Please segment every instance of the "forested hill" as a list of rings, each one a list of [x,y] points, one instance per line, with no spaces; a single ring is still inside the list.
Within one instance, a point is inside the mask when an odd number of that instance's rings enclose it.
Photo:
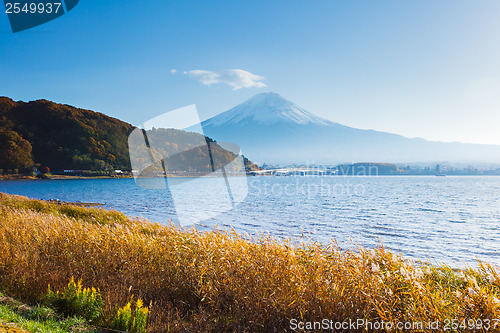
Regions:
[[[128,146],[128,136],[135,129],[132,125],[104,114],[67,105],[59,104],[45,100],[39,100],[31,102],[16,102],[6,97],[0,97],[0,169],[7,170],[30,170],[33,165],[37,165],[55,170],[73,169],[82,170],[94,170],[98,171],[114,169],[131,170]],[[214,151],[221,154],[221,158],[229,162],[233,154],[225,151],[218,147]],[[178,136],[201,136],[198,134],[179,131]]]
[[[101,170],[108,165],[117,168],[130,168],[127,144],[127,138],[133,129],[132,125],[97,112],[77,108],[44,100],[40,100],[27,103],[23,102],[15,102],[9,98],[0,97],[0,129],[5,137],[7,131],[16,132],[20,137],[31,144],[33,161],[54,170],[69,169],[80,169]],[[18,155],[24,152],[16,151],[13,155]],[[7,133],[12,137],[12,133]]]

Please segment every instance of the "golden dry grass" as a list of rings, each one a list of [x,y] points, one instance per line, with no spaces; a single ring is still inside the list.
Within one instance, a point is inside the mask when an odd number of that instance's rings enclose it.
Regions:
[[[491,266],[480,263],[478,268],[455,271],[448,267],[416,264],[381,247],[373,250],[345,251],[332,244],[326,248],[317,244],[296,246],[267,237],[249,241],[238,235],[219,232],[184,231],[177,228],[127,218],[123,214],[99,209],[57,205],[0,193],[0,289],[13,296],[32,302],[41,301],[49,284],[55,289],[64,287],[72,277],[83,280],[84,286],[99,288],[104,298],[105,312],[109,318],[134,295],[141,298],[150,309],[149,332],[182,332],[209,331],[268,332],[289,330],[292,317],[302,321],[319,321],[325,318],[335,321],[363,319],[374,321],[409,322],[426,322],[452,320],[492,320],[489,331],[496,331],[493,320],[500,317],[499,276]],[[470,331],[467,327],[455,331]]]
[[[11,325],[0,323],[0,333],[26,333],[28,332],[21,329],[20,329],[13,325]]]

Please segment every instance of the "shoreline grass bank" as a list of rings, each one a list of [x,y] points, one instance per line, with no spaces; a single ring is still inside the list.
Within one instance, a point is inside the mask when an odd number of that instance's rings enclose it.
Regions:
[[[333,244],[325,248],[315,244],[299,246],[265,237],[249,241],[238,235],[215,231],[201,233],[129,218],[119,212],[51,203],[0,193],[0,291],[32,305],[43,303],[50,285],[51,290],[64,290],[71,278],[82,281],[83,287],[99,289],[103,302],[103,312],[98,324],[110,327],[117,310],[124,307],[132,298],[142,300],[149,311],[147,332],[261,332],[290,331],[290,320],[298,322],[321,322],[324,318],[336,322],[363,320],[374,322],[426,323],[439,321],[442,329],[448,319],[468,325],[454,331],[471,332],[471,320],[490,322],[489,331],[500,331],[500,323],[495,327],[494,319],[500,318],[500,279],[494,267],[480,263],[478,267],[455,271],[445,266],[418,265],[381,247],[373,250],[361,249],[355,252],[340,249]],[[364,331],[360,329],[345,331]]]

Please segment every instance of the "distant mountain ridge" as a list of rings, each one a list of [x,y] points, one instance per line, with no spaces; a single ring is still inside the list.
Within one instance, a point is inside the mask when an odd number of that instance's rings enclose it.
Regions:
[[[205,134],[223,141],[230,141],[240,145],[244,154],[258,163],[320,163],[383,162],[401,163],[446,161],[453,162],[473,162],[500,163],[500,146],[458,143],[435,142],[417,138],[408,138],[398,135],[379,131],[358,129],[330,121],[317,116],[303,109],[275,93],[263,93],[255,96],[235,107],[203,122],[202,126]]]

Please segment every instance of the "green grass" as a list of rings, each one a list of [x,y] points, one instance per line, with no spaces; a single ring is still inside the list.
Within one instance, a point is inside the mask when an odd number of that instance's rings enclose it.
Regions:
[[[7,323],[14,323],[18,327],[29,332],[44,333],[59,333],[82,332],[97,332],[97,331],[86,326],[85,321],[78,318],[59,318],[52,309],[41,306],[28,307],[18,302],[11,300],[8,302],[0,303],[0,322]],[[0,293],[0,298],[4,298],[4,295]]]

